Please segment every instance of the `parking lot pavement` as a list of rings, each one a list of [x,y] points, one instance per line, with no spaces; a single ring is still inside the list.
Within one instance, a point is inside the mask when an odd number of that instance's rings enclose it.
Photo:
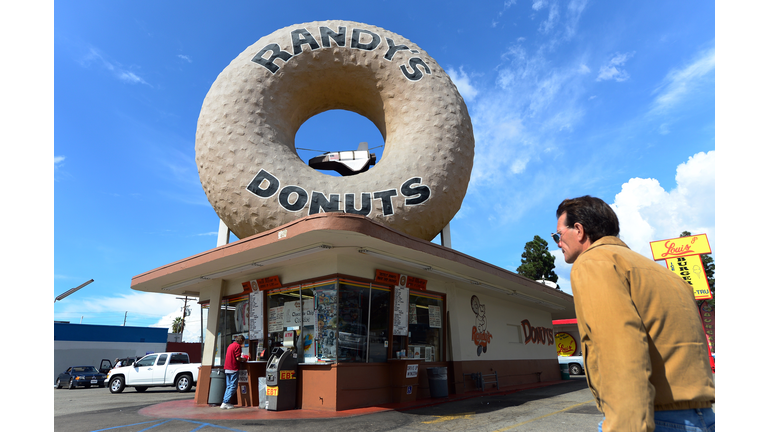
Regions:
[[[217,413],[217,419],[195,419],[180,417],[163,418],[144,414],[157,405],[190,404],[194,393],[178,393],[171,389],[149,389],[142,394],[129,389],[119,394],[111,394],[108,389],[98,389],[54,390],[54,424],[57,431],[69,432],[82,431],[121,431],[150,430],[154,432],[222,429],[236,431],[249,431],[269,429],[315,432],[319,429],[382,431],[435,431],[458,430],[463,432],[476,431],[532,431],[536,432],[579,431],[595,431],[602,415],[597,412],[583,377],[547,386],[512,392],[487,393],[473,397],[441,403],[437,399],[429,400],[434,404],[413,409],[382,410],[369,414],[348,417],[298,419],[298,410],[280,420],[272,419],[265,410],[202,408]]]

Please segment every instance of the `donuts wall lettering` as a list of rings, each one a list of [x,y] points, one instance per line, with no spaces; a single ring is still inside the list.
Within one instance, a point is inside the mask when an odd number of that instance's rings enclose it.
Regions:
[[[474,140],[471,123],[464,100],[446,73],[423,49],[401,36],[380,28],[361,23],[335,20],[300,24],[275,31],[244,50],[219,75],[205,97],[198,120],[195,149],[201,183],[214,210],[239,239],[288,223],[310,214],[333,211],[360,214],[415,237],[431,240],[446,226],[460,208],[468,186],[474,155]],[[303,123],[314,115],[333,109],[352,111],[369,119],[382,134],[385,144],[380,161],[365,172],[345,177],[329,176],[313,169],[303,162],[296,152],[295,135]],[[355,149],[359,142],[337,143],[339,151]]]
[[[322,47],[306,28],[299,28],[291,32],[293,54],[283,51],[278,43],[271,43],[267,45],[258,52],[252,61],[266,68],[274,74],[281,68],[275,62],[278,58],[285,62],[289,60],[294,56],[303,53],[302,45],[306,45],[313,51]],[[381,44],[381,38],[377,33],[364,29],[354,28],[351,33],[349,48],[370,51],[374,50]],[[332,39],[337,47],[345,47],[347,28],[342,26],[338,27],[338,33],[325,26],[319,26],[319,35],[323,48],[330,48]],[[422,68],[426,74],[431,74],[431,71],[426,63],[419,57],[410,57],[407,65],[400,65],[401,72],[406,78],[412,81],[418,81],[423,77],[423,73],[418,67]],[[392,39],[385,37],[388,48],[383,58],[391,62],[398,52],[404,50],[417,55],[419,50],[411,50],[407,45],[396,45]],[[366,43],[361,42],[362,35],[366,36],[371,40]],[[263,57],[271,51],[271,56],[267,58]]]
[[[397,189],[390,189],[382,191],[361,193],[358,202],[362,203],[359,210],[356,206],[356,193],[345,193],[343,210],[340,206],[341,194],[333,193],[328,195],[317,191],[312,191],[311,196],[302,187],[290,185],[282,188],[278,196],[278,200],[281,207],[288,211],[294,212],[303,210],[309,200],[309,215],[324,212],[337,212],[341,210],[348,213],[370,216],[372,208],[371,204],[372,199],[379,200],[384,216],[394,215],[395,208],[392,203],[392,197],[398,196]],[[261,170],[246,188],[255,195],[264,198],[269,198],[276,194],[280,186],[280,181],[274,176],[265,170]],[[428,200],[431,192],[428,186],[419,184],[422,178],[415,177],[402,184],[399,191],[405,198],[405,206],[421,204]]]

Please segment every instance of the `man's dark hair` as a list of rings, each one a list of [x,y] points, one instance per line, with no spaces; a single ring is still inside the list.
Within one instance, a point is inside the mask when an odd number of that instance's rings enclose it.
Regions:
[[[580,223],[583,227],[588,238],[593,242],[605,236],[618,236],[619,232],[619,221],[617,216],[611,207],[601,199],[587,195],[586,196],[570,199],[565,199],[558,207],[556,214],[558,218],[564,213],[566,214],[565,223],[568,227],[573,227],[575,223]]]
[[[236,336],[235,337],[235,341],[239,344],[244,343],[245,339],[243,335],[238,335]]]

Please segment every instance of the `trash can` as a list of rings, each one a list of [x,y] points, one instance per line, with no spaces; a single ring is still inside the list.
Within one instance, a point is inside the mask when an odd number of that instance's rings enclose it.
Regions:
[[[211,369],[209,392],[208,397],[208,404],[215,404],[219,405],[222,404],[224,395],[226,388],[226,384],[225,373],[223,369]]]
[[[430,394],[431,398],[441,398],[448,397],[447,367],[434,367],[432,368],[427,368],[427,375],[429,384]]]
[[[561,378],[563,380],[570,380],[569,367],[567,364],[560,364]]]

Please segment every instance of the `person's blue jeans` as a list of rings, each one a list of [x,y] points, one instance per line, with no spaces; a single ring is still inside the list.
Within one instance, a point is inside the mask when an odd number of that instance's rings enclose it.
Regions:
[[[238,377],[238,373],[225,373],[226,385],[226,390],[223,399],[223,403],[231,403],[230,400],[235,394],[237,386]]]
[[[656,432],[715,432],[715,413],[710,407],[703,409],[692,409],[680,410],[656,411],[654,417]],[[598,431],[602,432],[602,425],[603,421],[599,422]]]

